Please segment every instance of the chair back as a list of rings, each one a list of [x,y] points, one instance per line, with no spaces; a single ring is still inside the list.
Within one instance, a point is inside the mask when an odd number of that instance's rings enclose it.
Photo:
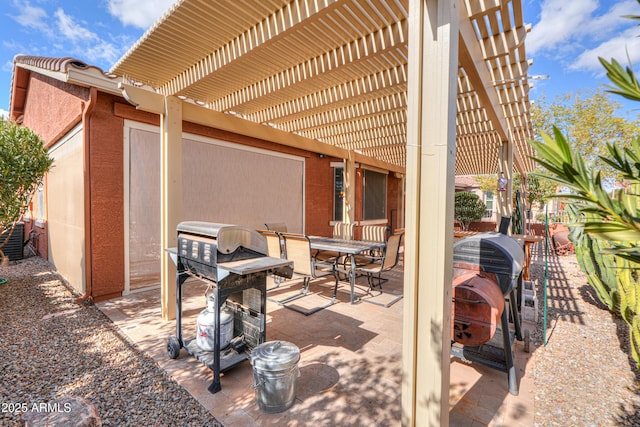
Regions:
[[[498,230],[499,233],[504,234],[508,234],[509,227],[511,219],[511,217],[503,216],[502,215]]]
[[[386,246],[384,252],[384,258],[382,263],[382,267],[381,271],[385,271],[390,269],[396,266],[398,262],[401,244],[403,233],[399,233],[397,234],[392,234],[387,241]]]
[[[350,223],[338,222],[333,225],[333,237],[338,239],[349,240],[353,240],[353,232],[355,223]]]
[[[362,225],[361,230],[361,240],[365,241],[382,242],[387,242],[387,234],[390,227],[383,225]]]
[[[268,256],[277,258],[281,258],[283,254],[282,253],[281,238],[280,234],[274,231],[268,230],[257,230],[266,239],[267,243],[267,248]]]
[[[285,223],[265,223],[265,228],[266,226],[267,230],[285,233],[287,232],[287,227]]]
[[[309,239],[307,236],[299,234],[287,233],[283,234],[286,259],[294,263],[294,273],[299,275],[308,276],[313,276],[313,268],[311,248]]]

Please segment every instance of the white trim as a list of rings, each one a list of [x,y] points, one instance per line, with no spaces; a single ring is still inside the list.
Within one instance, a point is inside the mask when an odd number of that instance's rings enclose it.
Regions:
[[[343,161],[341,162],[330,162],[330,167],[335,168],[344,168],[345,166],[345,162]],[[356,169],[357,169],[361,167],[360,163],[354,163]]]

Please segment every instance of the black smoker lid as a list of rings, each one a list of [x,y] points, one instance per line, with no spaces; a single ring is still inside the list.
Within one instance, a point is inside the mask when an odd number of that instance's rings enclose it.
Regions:
[[[480,266],[481,270],[499,275],[508,276],[509,279],[514,280],[518,278],[524,265],[524,251],[520,244],[514,239],[504,234],[496,232],[488,232],[474,235],[461,239],[453,244],[453,258],[454,268],[457,263],[466,263]]]

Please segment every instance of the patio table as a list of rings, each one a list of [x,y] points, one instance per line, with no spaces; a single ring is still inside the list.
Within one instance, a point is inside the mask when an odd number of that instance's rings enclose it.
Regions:
[[[339,271],[346,274],[349,279],[350,287],[350,300],[353,305],[356,302],[355,291],[355,271],[354,266],[356,265],[355,256],[369,251],[384,248],[385,242],[362,241],[356,240],[347,240],[316,236],[309,236],[311,249],[336,252],[340,254],[349,255],[351,262],[351,267],[345,270],[340,269],[336,267]]]

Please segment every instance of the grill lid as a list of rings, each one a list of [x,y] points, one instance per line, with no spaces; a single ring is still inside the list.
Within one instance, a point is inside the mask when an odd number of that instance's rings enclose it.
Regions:
[[[465,264],[477,266],[483,271],[496,274],[499,280],[502,291],[506,293],[520,274],[524,265],[524,251],[516,240],[506,235],[496,232],[488,232],[474,235],[464,238],[456,242],[453,247],[453,259],[454,267],[463,268]]]
[[[264,255],[267,255],[267,246],[266,239],[255,230],[244,226],[205,222],[195,221],[186,221],[178,224],[177,229],[177,233],[187,233],[215,239],[218,252],[227,254],[235,252],[240,247],[251,250]]]

